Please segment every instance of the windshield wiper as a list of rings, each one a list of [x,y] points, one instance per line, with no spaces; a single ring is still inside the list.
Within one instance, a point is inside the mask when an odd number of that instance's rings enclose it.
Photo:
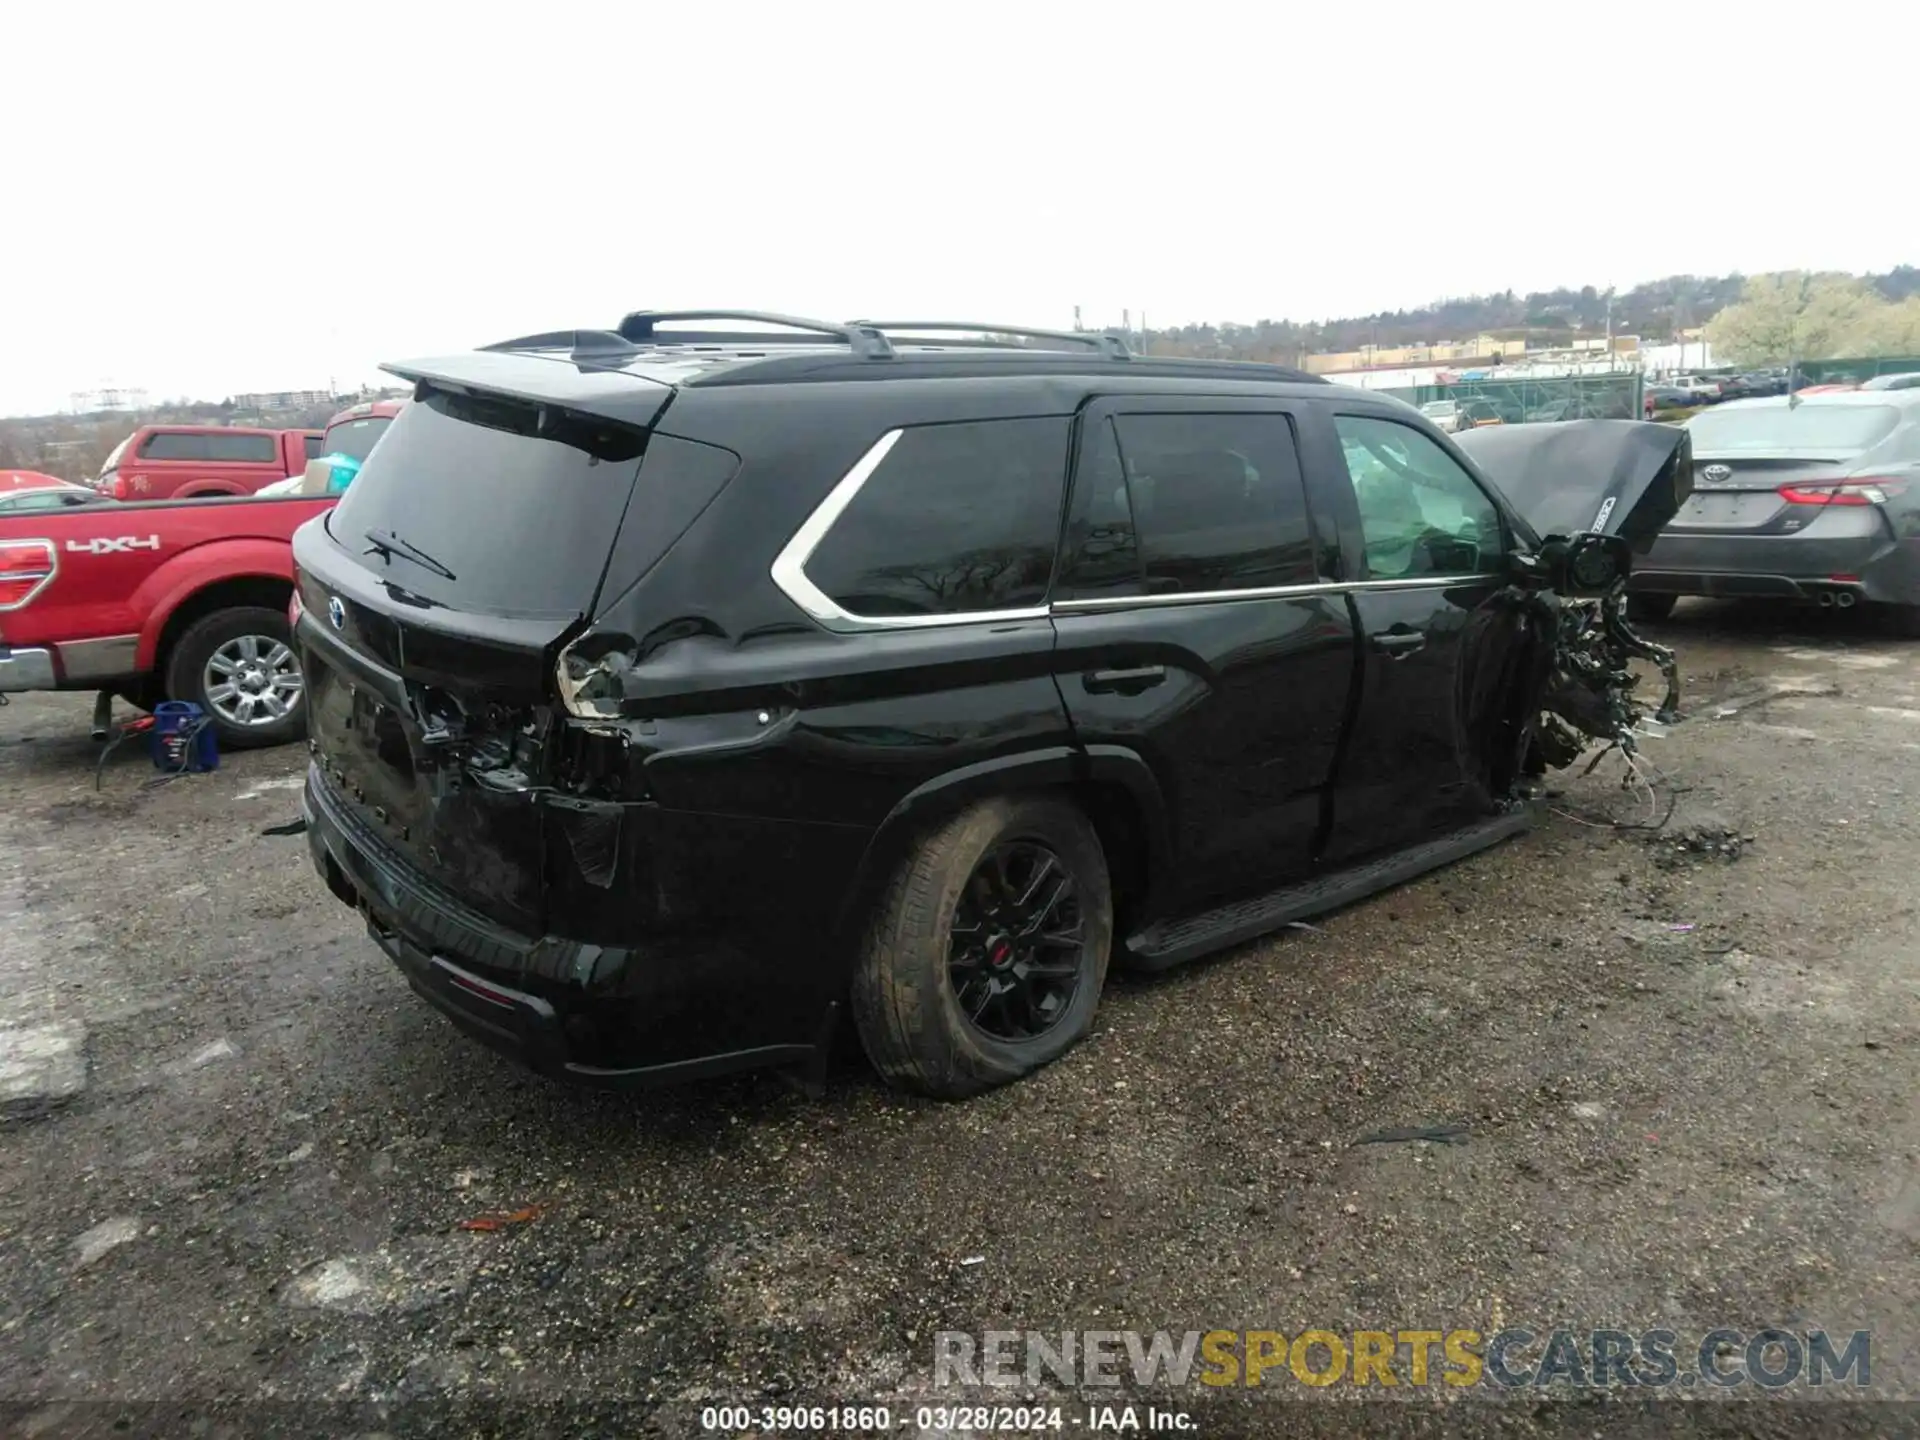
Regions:
[[[366,532],[365,538],[370,542],[364,554],[379,554],[388,559],[395,555],[401,556],[451,582],[456,579],[454,573],[440,562],[391,531],[377,529]]]

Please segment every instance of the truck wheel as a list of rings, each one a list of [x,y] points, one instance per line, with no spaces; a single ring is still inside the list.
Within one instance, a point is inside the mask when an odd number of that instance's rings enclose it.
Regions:
[[[1627,618],[1634,622],[1658,622],[1666,619],[1673,613],[1679,597],[1673,594],[1649,593],[1628,595],[1626,609]]]
[[[278,745],[298,738],[305,725],[305,691],[297,657],[292,650],[286,613],[262,607],[242,606],[217,611],[195,622],[175,643],[165,671],[168,695],[197,704],[210,717],[221,747],[239,749]]]
[[[873,916],[852,986],[852,1012],[866,1052],[884,1078],[940,1098],[962,1098],[1016,1079],[1060,1056],[1090,1030],[1108,967],[1113,922],[1109,873],[1097,835],[1087,818],[1068,803],[1045,797],[1004,797],[980,803],[922,837],[896,870]]]

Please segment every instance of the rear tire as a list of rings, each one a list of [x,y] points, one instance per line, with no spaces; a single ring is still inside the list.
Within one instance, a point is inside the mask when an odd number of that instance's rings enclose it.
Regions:
[[[1666,620],[1673,613],[1679,597],[1673,594],[1650,593],[1630,594],[1627,599],[1626,614],[1629,621],[1655,623]]]
[[[957,1100],[1009,1082],[1057,1059],[1091,1028],[1108,967],[1112,929],[1112,898],[1106,860],[1090,820],[1068,802],[1039,796],[998,798],[975,805],[922,837],[896,869],[872,917],[851,989],[851,1010],[865,1050],[877,1070],[891,1082],[930,1096]]]
[[[242,749],[272,746],[296,740],[305,730],[305,695],[285,613],[264,607],[243,606],[215,611],[196,622],[175,642],[166,666],[166,691],[172,698],[193,702],[209,717],[222,749]]]
[[[1903,638],[1920,639],[1920,604],[1890,604],[1879,607],[1884,624],[1889,632]]]

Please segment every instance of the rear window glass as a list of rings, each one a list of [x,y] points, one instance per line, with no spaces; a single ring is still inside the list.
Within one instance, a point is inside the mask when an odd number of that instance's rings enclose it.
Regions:
[[[634,484],[644,435],[597,419],[505,400],[430,393],[394,419],[328,519],[329,532],[359,563],[416,596],[454,609],[517,616],[555,616],[585,613],[592,602]]]
[[[316,453],[331,455],[340,454],[358,461],[364,461],[370,453],[374,445],[392,422],[392,417],[370,416],[347,421],[332,426],[325,433],[323,448]]]
[[[1047,597],[1060,521],[1070,422],[1063,417],[933,425],[907,428],[807,560],[806,576],[848,614],[866,617],[930,616],[1039,606]]]
[[[1824,405],[1808,403],[1789,408],[1784,404],[1708,410],[1687,422],[1696,455],[1711,453],[1823,452],[1829,456],[1854,454],[1871,448],[1889,435],[1898,422],[1900,411],[1892,405]]]
[[[304,457],[309,460],[316,458],[323,453],[321,448],[323,436],[314,434],[303,435],[303,449]]]

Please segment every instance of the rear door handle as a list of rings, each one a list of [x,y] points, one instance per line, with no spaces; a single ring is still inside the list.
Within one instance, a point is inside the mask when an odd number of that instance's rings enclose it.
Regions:
[[[1084,673],[1082,677],[1083,687],[1090,693],[1114,693],[1126,695],[1136,694],[1163,683],[1166,678],[1166,668],[1160,664],[1133,668],[1102,670]]]
[[[1425,633],[1409,628],[1397,626],[1386,631],[1370,634],[1369,639],[1372,647],[1394,659],[1403,658],[1423,648],[1426,642]]]

